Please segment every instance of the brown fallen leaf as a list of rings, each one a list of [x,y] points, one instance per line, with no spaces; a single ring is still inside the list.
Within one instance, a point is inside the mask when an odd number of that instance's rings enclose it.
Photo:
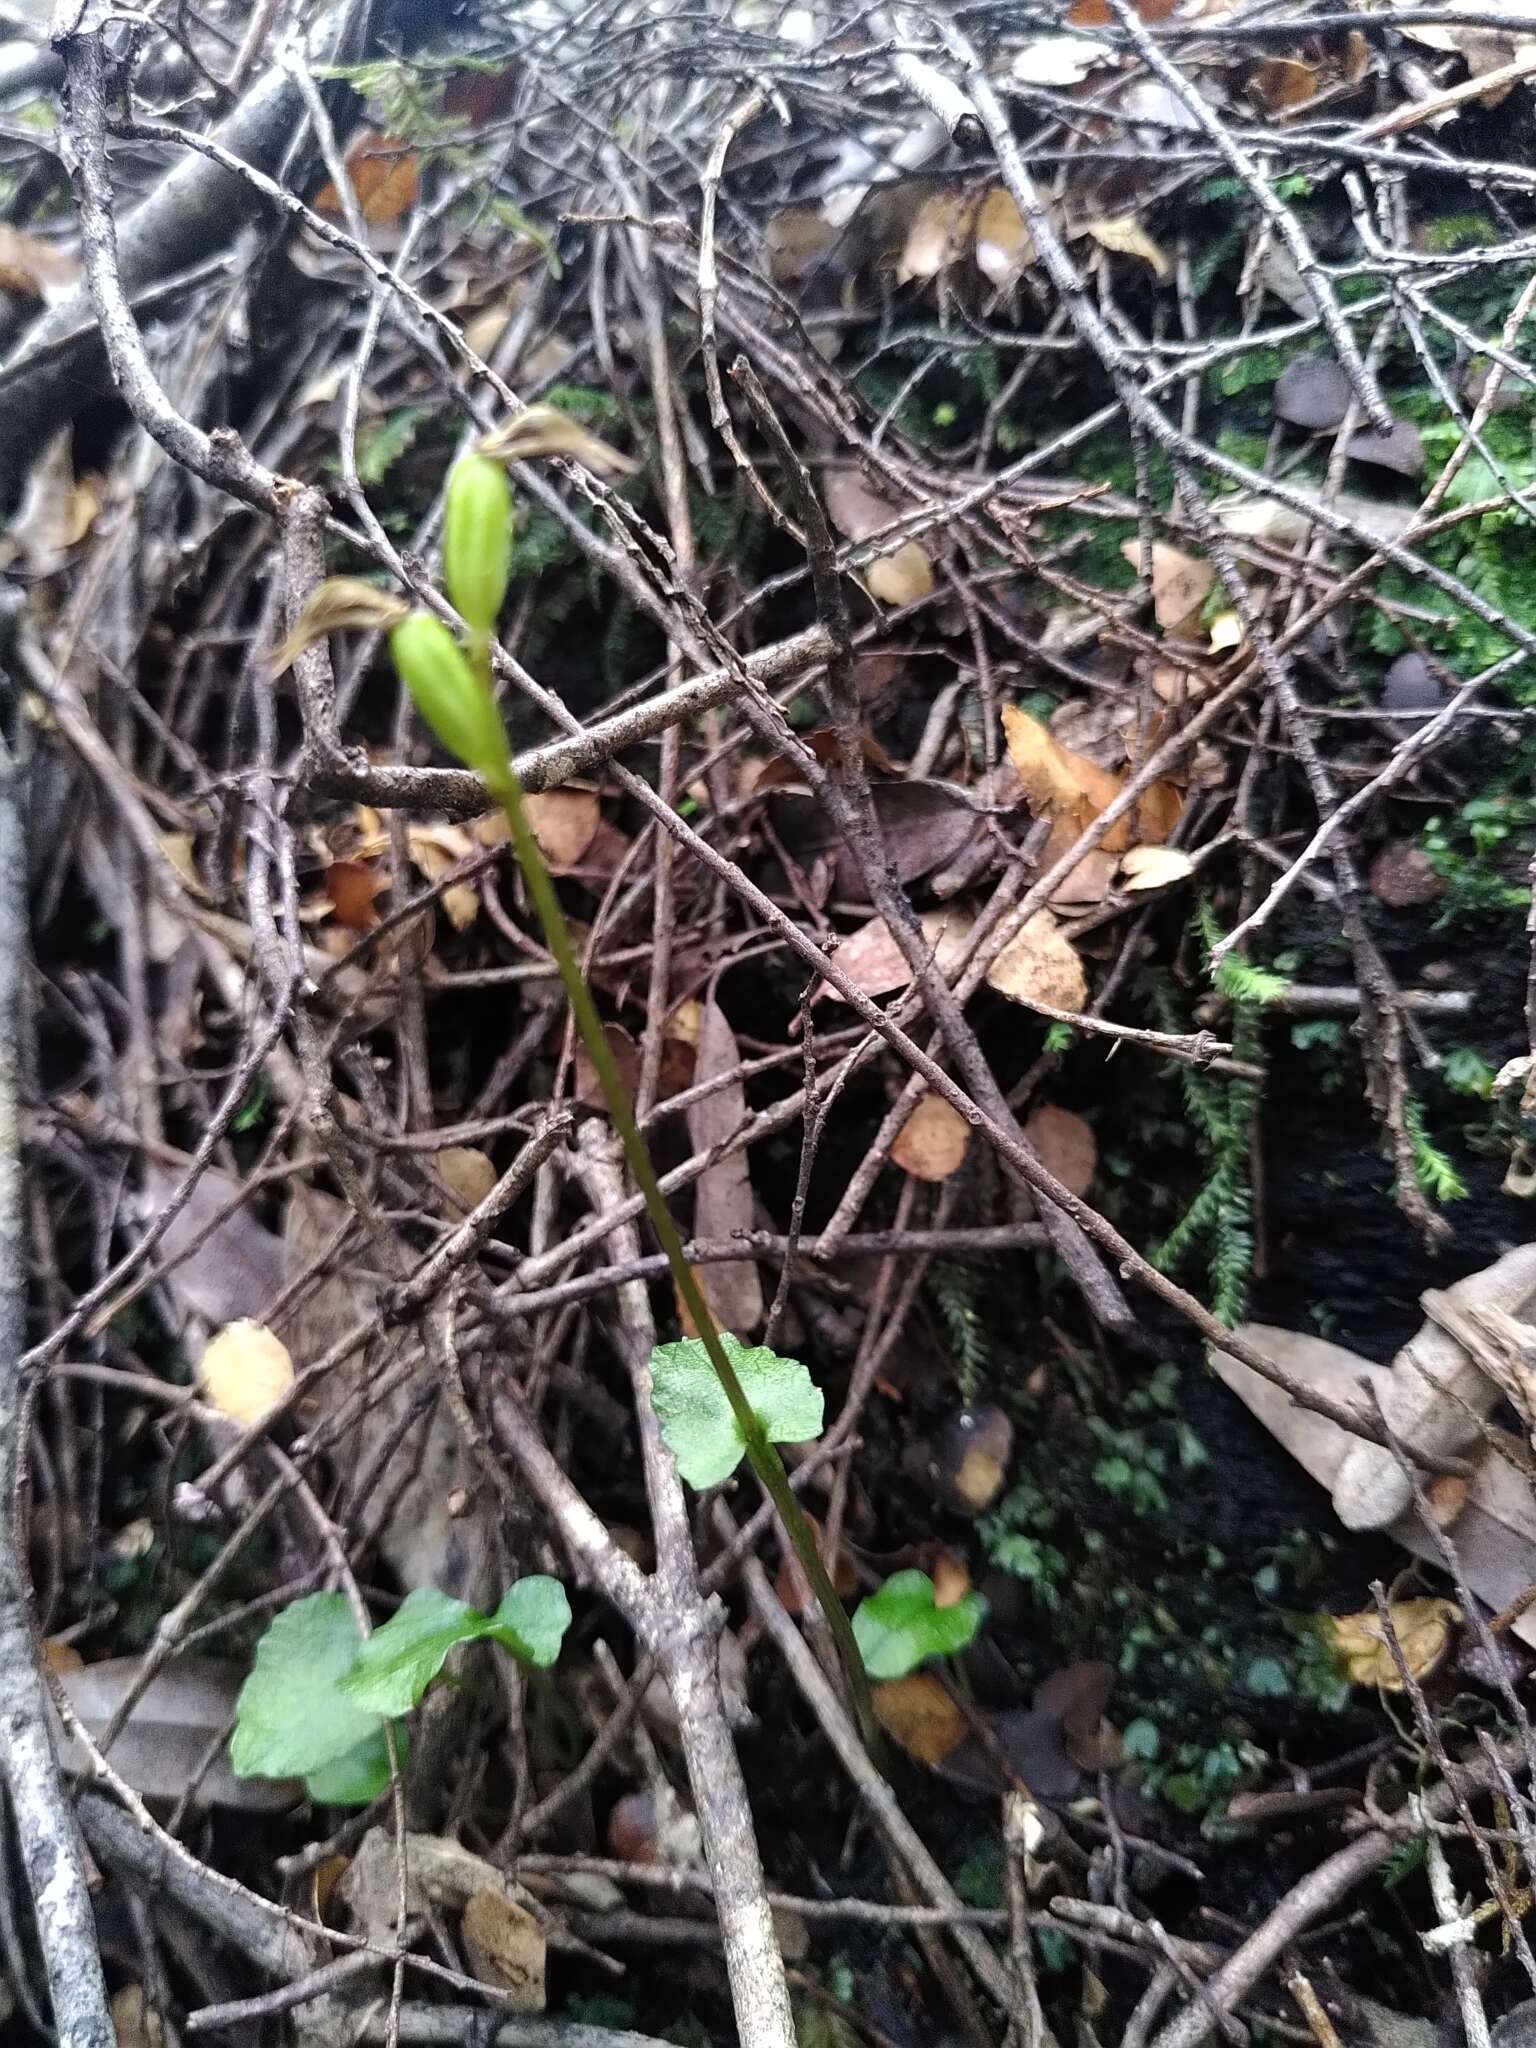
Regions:
[[[573,789],[558,789],[526,796],[523,804],[535,837],[551,868],[557,871],[575,867],[587,852],[596,836],[601,819],[601,805],[595,792]]]
[[[633,1035],[623,1026],[611,1020],[603,1025],[604,1035],[618,1071],[621,1086],[632,1103],[639,1076],[639,1049]],[[575,1050],[574,1064],[576,1100],[584,1107],[606,1113],[606,1097],[584,1045],[578,1043]]]
[[[887,1734],[916,1760],[931,1767],[940,1765],[963,1744],[969,1732],[963,1712],[941,1682],[929,1673],[918,1672],[901,1679],[880,1683],[871,1688],[875,1717]]]
[[[1403,839],[1389,842],[1373,857],[1368,873],[1368,886],[1377,900],[1395,909],[1422,907],[1438,900],[1446,892],[1447,882],[1434,866],[1428,854],[1412,840]]]
[[[1274,412],[1279,419],[1308,431],[1332,431],[1342,423],[1353,397],[1351,382],[1341,365],[1332,356],[1316,354],[1292,359],[1276,379],[1273,396]]]
[[[499,1177],[493,1162],[484,1151],[474,1147],[450,1146],[437,1151],[434,1162],[437,1172],[449,1190],[467,1210],[473,1209],[490,1194]]]
[[[1351,459],[1415,481],[1423,476],[1426,460],[1422,437],[1417,427],[1408,421],[1396,421],[1388,433],[1380,434],[1368,428],[1355,433],[1346,444],[1346,453]]]
[[[818,206],[791,206],[771,216],[765,227],[763,243],[769,275],[776,284],[785,285],[801,282],[814,271],[841,238],[842,228],[827,219]]]
[[[142,1798],[175,1802],[196,1783],[195,1802],[262,1814],[291,1806],[302,1793],[297,1782],[236,1777],[219,1740],[233,1724],[239,1693],[248,1671],[240,1664],[196,1657],[178,1657],[139,1691],[143,1657],[128,1655],[56,1671],[57,1682],[87,1735],[97,1742],[132,1693],[133,1705],[109,1753],[113,1767]],[[49,1699],[50,1726],[62,1769],[69,1774],[88,1774],[94,1769],[85,1746],[66,1732]]]
[[[1002,289],[1010,288],[1038,258],[1031,232],[1012,196],[1004,186],[998,185],[987,191],[976,214],[974,226],[974,259],[977,267],[990,283]]]
[[[1024,1136],[1043,1165],[1076,1196],[1085,1197],[1093,1182],[1097,1167],[1097,1145],[1093,1129],[1082,1117],[1071,1111],[1049,1103],[1041,1103],[1031,1113],[1024,1125]]]
[[[1106,0],[1075,0],[1066,17],[1069,24],[1076,27],[1098,27],[1111,25],[1116,19]],[[1135,12],[1144,23],[1155,23],[1165,20],[1174,12],[1179,0],[1134,0]]]
[[[1194,864],[1189,855],[1181,850],[1164,846],[1144,846],[1131,847],[1120,861],[1120,885],[1127,893],[1151,891],[1187,878],[1194,873]]]
[[[912,971],[884,919],[875,917],[842,940],[833,958],[846,976],[866,995],[877,996],[908,985]],[[955,907],[925,913],[920,921],[924,937],[933,949],[935,966],[947,976],[952,973],[964,949],[973,917]],[[839,999],[837,990],[825,983],[816,996]]]
[[[970,1141],[970,1125],[950,1104],[938,1096],[930,1094],[922,1097],[895,1137],[888,1156],[913,1178],[931,1182],[945,1181],[964,1164]]]
[[[986,1513],[996,1500],[1006,1482],[1015,1439],[1014,1426],[1004,1410],[992,1403],[963,1409],[949,1420],[936,1441],[930,1475],[938,1492],[950,1507],[973,1518]]]
[[[1351,1683],[1389,1692],[1404,1691],[1404,1682],[1377,1609],[1372,1608],[1353,1615],[1319,1617],[1323,1633],[1336,1652]],[[1443,1664],[1464,1614],[1453,1601],[1426,1597],[1388,1604],[1392,1628],[1409,1674],[1418,1681],[1430,1677]]]
[[[365,861],[338,860],[330,863],[325,870],[324,890],[336,922],[347,930],[361,933],[373,930],[380,921],[376,903],[378,897],[390,889],[388,870]]]
[[[936,585],[931,560],[917,541],[904,542],[892,553],[871,562],[863,572],[863,581],[871,596],[880,602],[897,608],[916,603],[930,595]]]
[[[445,873],[477,850],[476,838],[464,827],[443,823],[413,823],[407,829],[407,845],[411,862],[430,884],[438,882]],[[476,889],[468,883],[455,883],[442,890],[438,899],[454,928],[462,932],[473,924],[479,914],[480,900]]]
[[[345,164],[363,219],[373,224],[388,224],[398,221],[416,201],[419,189],[419,159],[413,148],[402,140],[370,129],[347,152]],[[337,218],[343,213],[342,199],[334,183],[328,180],[314,200],[315,211]]]
[[[79,275],[79,264],[68,253],[23,232],[8,223],[0,223],[0,288],[26,297],[46,299],[59,296],[73,286]]]
[[[1316,96],[1324,77],[1320,68],[1289,58],[1268,58],[1256,64],[1248,76],[1247,91],[1267,110],[1271,112],[1304,104]]]
[[[546,1947],[544,1934],[534,1915],[499,1888],[488,1886],[473,1892],[464,1906],[461,1930],[471,1971],[480,1982],[499,1988],[510,2011],[542,2013],[546,2005],[545,1965]]]
[[[117,2048],[167,2048],[167,2033],[161,2013],[149,2004],[144,1988],[138,1982],[122,1985],[112,1996],[110,2010]]]
[[[696,1153],[724,1148],[698,1176],[693,1228],[700,1238],[729,1240],[753,1228],[755,1200],[747,1148],[729,1144],[748,1117],[745,1090],[740,1078],[726,1081],[686,1109],[689,1142]],[[746,1258],[701,1266],[697,1273],[699,1284],[720,1327],[744,1339],[757,1330],[765,1313],[761,1280],[756,1260]],[[718,1002],[711,998],[703,1004],[696,1049],[695,1080],[701,1083],[737,1073],[741,1062],[736,1038]]]
[[[987,984],[1003,996],[1027,1005],[1033,1001],[1062,1011],[1081,1011],[1089,998],[1083,961],[1059,928],[1056,918],[1045,909],[1031,917],[1012,941],[996,957],[986,975]]]
[[[585,428],[577,419],[548,403],[529,404],[490,433],[477,444],[481,454],[509,464],[545,457],[559,457],[575,461],[599,477],[636,475],[642,465]]]
[[[197,1367],[197,1378],[205,1399],[223,1415],[244,1428],[259,1423],[290,1392],[296,1376],[291,1354],[281,1340],[264,1324],[242,1318],[223,1327],[205,1347]]]
[[[1210,562],[1193,557],[1164,542],[1153,542],[1151,585],[1155,620],[1164,633],[1178,637],[1193,624],[1216,581],[1216,569]],[[1129,540],[1123,543],[1121,553],[1134,570],[1140,568],[1141,553],[1139,541]]]
[[[978,206],[976,196],[965,191],[941,190],[924,201],[908,232],[897,267],[897,282],[929,281],[960,260],[970,245]]]
[[[1129,214],[1110,218],[1094,218],[1084,222],[1081,231],[1109,251],[1133,256],[1147,263],[1159,280],[1171,275],[1172,266],[1165,253],[1134,216]]]
[[[1124,778],[1062,743],[1048,727],[1013,705],[1003,705],[1002,721],[1010,759],[1019,777],[1032,816],[1050,819],[1056,828],[1047,851],[1048,860],[1060,854],[1120,795]],[[1160,780],[1142,793],[1137,805],[1106,832],[1100,843],[1106,852],[1121,852],[1134,842],[1157,843],[1165,839],[1182,814],[1183,800],[1174,784]]]
[[[214,1170],[202,1174],[164,1232],[160,1246],[168,1290],[180,1314],[195,1313],[214,1326],[264,1315],[284,1284],[282,1241],[252,1216],[248,1195],[238,1182]],[[148,1163],[143,1174],[142,1214],[153,1217],[166,1208],[182,1177],[178,1171]]]

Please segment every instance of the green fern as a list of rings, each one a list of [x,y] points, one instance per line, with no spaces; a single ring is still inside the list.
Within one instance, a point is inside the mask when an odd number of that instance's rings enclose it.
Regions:
[[[944,1323],[960,1392],[967,1406],[974,1402],[985,1377],[990,1353],[989,1340],[977,1302],[979,1282],[976,1270],[958,1263],[938,1261],[931,1270],[929,1284],[937,1308]]]
[[[1464,1199],[1469,1191],[1452,1161],[1431,1139],[1426,1128],[1422,1104],[1410,1097],[1405,1106],[1405,1123],[1412,1146],[1415,1173],[1421,1188],[1430,1199],[1438,1204]]]

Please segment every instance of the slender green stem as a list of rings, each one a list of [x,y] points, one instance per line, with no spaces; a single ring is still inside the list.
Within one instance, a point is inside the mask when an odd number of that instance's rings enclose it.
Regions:
[[[874,1722],[867,1676],[846,1610],[837,1596],[806,1517],[793,1492],[778,1451],[765,1432],[722,1345],[719,1330],[684,1250],[585,978],[549,870],[525,812],[519,780],[509,764],[489,785],[506,816],[514,851],[622,1147],[681,1300],[725,1394],[744,1443],[748,1462],[779,1515],[834,1638],[865,1743],[873,1741]]]

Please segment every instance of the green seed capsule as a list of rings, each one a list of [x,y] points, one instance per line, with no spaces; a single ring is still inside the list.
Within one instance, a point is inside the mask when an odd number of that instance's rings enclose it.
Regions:
[[[450,473],[445,496],[443,563],[446,586],[453,605],[474,633],[489,634],[497,622],[510,576],[513,542],[513,502],[506,470],[498,463],[475,453],[459,459]]]
[[[509,769],[509,750],[501,716],[488,683],[476,674],[452,633],[439,619],[423,611],[415,611],[389,633],[392,658],[420,713],[446,749],[493,786],[505,782]]]

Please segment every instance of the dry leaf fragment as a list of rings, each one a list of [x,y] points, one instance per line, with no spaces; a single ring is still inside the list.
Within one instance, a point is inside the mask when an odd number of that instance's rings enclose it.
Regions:
[[[323,580],[310,595],[288,635],[274,648],[269,663],[274,677],[282,674],[302,652],[335,631],[350,629],[388,631],[407,617],[411,609],[403,600],[356,578],[337,577]]]
[[[412,862],[429,883],[435,884],[452,868],[477,850],[477,842],[469,832],[455,824],[411,824],[407,833],[407,846]],[[479,894],[471,884],[461,882],[449,885],[437,897],[456,931],[465,931],[477,918],[480,906]]]
[[[390,880],[387,871],[366,861],[340,860],[330,863],[325,872],[324,888],[337,922],[348,930],[362,933],[373,930],[380,922],[375,900],[390,889]]]
[[[970,1141],[970,1127],[963,1116],[939,1096],[930,1094],[923,1096],[899,1131],[890,1148],[890,1159],[915,1179],[932,1182],[947,1180],[964,1162]]]
[[[523,803],[534,835],[551,868],[556,871],[576,867],[591,846],[601,820],[600,802],[595,792],[573,789],[559,789],[526,796]]]
[[[1403,1679],[1387,1639],[1380,1614],[1373,1608],[1349,1616],[1321,1616],[1323,1631],[1341,1660],[1351,1683],[1390,1692],[1404,1691]],[[1463,1619],[1462,1610],[1451,1600],[1426,1597],[1389,1604],[1392,1630],[1408,1671],[1415,1680],[1427,1679],[1440,1667],[1449,1651],[1455,1630]]]
[[[1216,582],[1216,569],[1210,562],[1195,558],[1166,543],[1153,542],[1151,585],[1156,623],[1165,633],[1174,634],[1194,620]],[[1121,553],[1133,569],[1140,569],[1141,553],[1138,541],[1132,540],[1123,543]]]
[[[905,240],[896,273],[898,283],[930,280],[959,260],[968,246],[977,209],[976,196],[961,191],[941,190],[927,198],[917,212]]]
[[[464,1908],[461,1929],[471,1970],[478,1980],[502,1991],[511,2010],[532,2013],[544,2012],[546,2003],[545,1972],[546,1943],[543,1932],[533,1915],[503,1891],[489,1885],[472,1893]]]
[[[1012,75],[1018,82],[1039,87],[1062,88],[1081,83],[1091,70],[1114,59],[1115,51],[1112,45],[1087,38],[1056,35],[1033,40],[1016,51],[1011,60]]]
[[[1320,69],[1294,59],[1280,57],[1266,59],[1256,64],[1247,81],[1247,89],[1268,111],[1275,111],[1304,104],[1315,96],[1319,89],[1322,75]]]
[[[376,224],[396,223],[415,202],[419,189],[419,158],[408,142],[369,130],[349,150],[344,163],[364,220]],[[316,211],[337,218],[343,213],[342,199],[334,183],[328,180],[314,201]]]
[[[966,1739],[967,1725],[960,1707],[936,1677],[920,1671],[898,1680],[876,1684],[872,1689],[872,1701],[876,1718],[886,1733],[918,1761],[931,1767],[942,1764]]]
[[[439,1150],[435,1156],[436,1170],[451,1193],[468,1209],[473,1209],[490,1194],[499,1177],[492,1161],[484,1151],[474,1147],[450,1146]]]
[[[1063,745],[1046,726],[1012,704],[1002,706],[1002,720],[1009,756],[1018,774],[1030,813],[1072,826],[1074,837],[1100,814],[1120,793],[1120,779],[1087,757]],[[1105,849],[1113,851],[1128,841],[1128,826],[1121,820],[1104,839]]]
[[[977,212],[975,226],[974,260],[978,269],[995,286],[1005,289],[1013,285],[1026,269],[1035,263],[1037,255],[1031,232],[1012,196],[1003,185],[988,190]]]
[[[701,1238],[730,1240],[753,1228],[755,1201],[747,1148],[733,1142],[747,1118],[746,1090],[738,1076],[741,1062],[736,1037],[718,1002],[712,998],[704,1004],[698,1035],[695,1080],[724,1082],[688,1107],[686,1121],[693,1151],[713,1155],[698,1180],[694,1214],[695,1233]],[[703,1266],[695,1275],[719,1326],[745,1339],[759,1327],[765,1310],[758,1263],[751,1257]]]
[[[1406,478],[1412,481],[1422,477],[1425,467],[1425,451],[1419,429],[1409,421],[1396,421],[1388,433],[1380,434],[1368,428],[1355,433],[1346,444],[1346,454],[1352,459]]]
[[[0,288],[27,297],[47,299],[61,295],[75,283],[79,274],[78,262],[67,253],[24,233],[7,223],[0,223]]]
[[[1172,266],[1161,248],[1131,214],[1112,218],[1094,218],[1085,222],[1081,230],[1106,250],[1136,257],[1148,264],[1159,279],[1170,276]]]
[[[204,902],[213,901],[211,894],[197,869],[194,835],[185,832],[163,831],[156,835],[162,852],[172,868],[191,894]]]
[[[167,2048],[168,2035],[161,2014],[149,2004],[143,1986],[129,1982],[112,1995],[110,2010],[117,2048]]]
[[[1107,0],[1075,0],[1065,19],[1074,27],[1098,27],[1111,25],[1115,18]],[[1174,11],[1179,0],[1134,0],[1135,12],[1144,23],[1155,23],[1167,19]]]
[[[1033,914],[1013,940],[997,955],[986,975],[987,984],[1007,998],[1026,1004],[1041,1003],[1052,1009],[1077,1012],[1085,1006],[1088,994],[1086,976],[1082,961],[1048,909]]]
[[[1240,615],[1234,609],[1224,609],[1212,619],[1209,637],[1210,652],[1217,654],[1227,653],[1243,646],[1246,636],[1246,628]]]
[[[225,1325],[206,1346],[197,1368],[197,1377],[206,1399],[226,1417],[246,1428],[257,1424],[287,1395],[295,1381],[295,1369],[288,1349],[268,1327],[248,1318]]]
[[[574,460],[600,477],[637,474],[642,464],[614,448],[553,405],[541,403],[527,406],[481,440],[478,452],[499,461],[511,463],[552,456]]]
[[[827,218],[819,207],[795,206],[783,209],[768,220],[764,232],[764,245],[770,278],[777,284],[786,285],[802,281],[813,272],[841,237],[841,228]]]
[[[1194,865],[1189,855],[1183,851],[1165,846],[1144,846],[1132,847],[1123,857],[1120,865],[1121,887],[1128,892],[1139,892],[1162,888],[1193,875]]]
[[[891,554],[871,562],[863,573],[863,580],[871,596],[881,603],[900,608],[918,602],[932,593],[935,581],[931,561],[917,541],[907,541]]]
[[[1073,1194],[1079,1197],[1086,1196],[1095,1176],[1097,1164],[1097,1145],[1093,1129],[1080,1115],[1052,1104],[1042,1103],[1033,1110],[1024,1125],[1024,1136],[1041,1163]]]
[[[883,918],[875,917],[842,940],[834,957],[845,975],[866,995],[877,996],[908,985],[912,977],[910,966]],[[935,966],[948,977],[960,959],[972,920],[969,913],[952,908],[925,913],[920,922],[923,934],[933,951]],[[828,984],[817,993],[835,998],[838,992]]]
[[[1273,405],[1277,418],[1307,431],[1331,431],[1341,425],[1354,395],[1350,380],[1341,365],[1330,355],[1310,355],[1293,359],[1281,372],[1274,386]]]

